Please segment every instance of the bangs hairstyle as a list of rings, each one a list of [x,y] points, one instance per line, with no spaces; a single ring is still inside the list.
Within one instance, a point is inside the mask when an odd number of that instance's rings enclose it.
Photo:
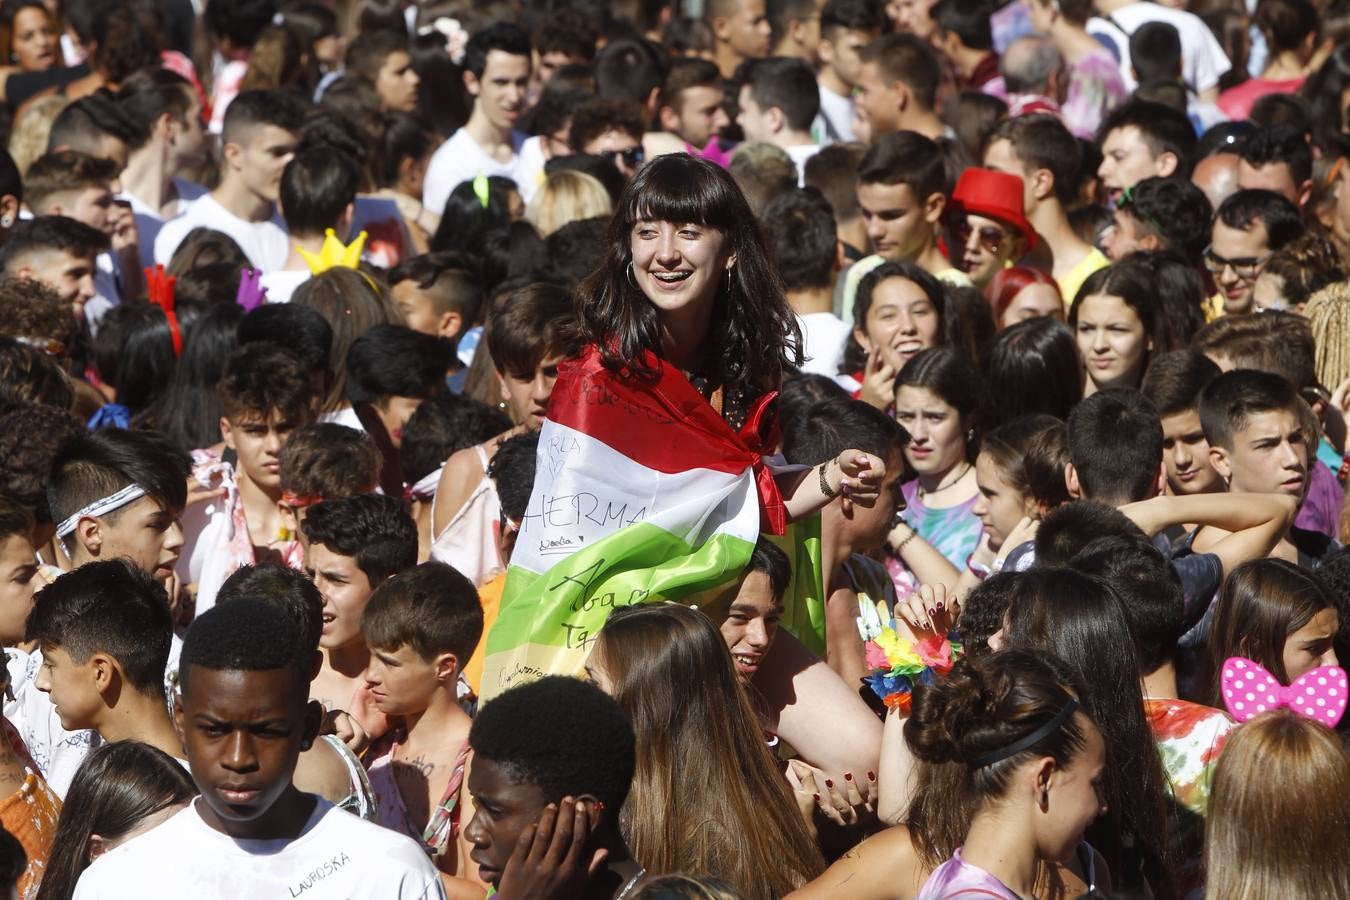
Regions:
[[[536,282],[522,287],[508,294],[488,316],[484,339],[498,373],[522,380],[532,380],[534,371],[543,359],[552,355],[564,355],[568,352],[567,337],[573,318],[572,299],[564,288],[545,282]]]
[[[0,493],[0,544],[14,536],[22,536],[26,542],[31,539],[35,521],[33,513],[16,499]]]
[[[308,372],[296,356],[280,346],[269,342],[256,342],[240,347],[231,354],[216,390],[225,415],[235,426],[251,419],[260,419],[265,423],[274,412],[286,423],[302,424],[314,419],[314,397]]]
[[[1062,421],[1048,414],[1036,414],[1015,419],[996,428],[983,437],[979,453],[987,454],[1010,487],[1048,510],[1070,501],[1064,477],[1065,464],[1068,460],[1066,429]]]
[[[708,380],[753,396],[778,387],[787,369],[802,364],[802,336],[779,279],[767,258],[759,224],[731,175],[713,163],[683,153],[660,156],[645,165],[624,191],[608,229],[606,252],[601,266],[579,285],[577,311],[581,341],[599,346],[606,368],[644,378],[655,377],[658,370],[643,359],[644,353],[663,355],[659,311],[630,279],[632,234],[637,224],[643,221],[698,225],[721,233],[736,261],[728,276],[719,276],[718,292],[704,345],[711,367]]]
[[[334,554],[352,558],[373,588],[396,573],[412,567],[417,563],[418,533],[416,524],[405,509],[401,499],[375,494],[362,494],[346,498],[325,500],[310,508],[300,527],[311,545],[322,544]]]
[[[1243,656],[1260,664],[1283,685],[1290,680],[1284,664],[1284,647],[1288,636],[1304,627],[1322,610],[1338,606],[1325,583],[1314,573],[1281,559],[1261,558],[1238,565],[1224,581],[1215,610],[1209,642],[1213,705],[1222,706],[1219,678],[1223,662],[1231,656]]]
[[[48,503],[53,521],[59,523],[81,508],[133,484],[139,484],[165,510],[180,511],[186,506],[187,480],[192,467],[188,455],[154,432],[106,429],[76,436],[60,447],[53,458],[48,488]],[[111,524],[129,507],[125,506],[100,517]]]
[[[460,669],[468,662],[479,642],[484,628],[483,610],[476,590],[471,582],[451,566],[437,562],[427,562],[391,578],[379,585],[370,598],[360,620],[362,633],[370,649],[394,652],[408,645],[424,662],[432,662],[441,653],[453,653]]]

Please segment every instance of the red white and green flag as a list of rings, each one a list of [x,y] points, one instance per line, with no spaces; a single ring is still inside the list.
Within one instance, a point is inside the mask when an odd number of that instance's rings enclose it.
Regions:
[[[518,683],[551,674],[578,674],[606,617],[617,607],[663,600],[694,601],[733,582],[747,566],[763,521],[770,531],[783,531],[784,511],[770,473],[762,464],[757,431],[772,397],[757,404],[746,427],[736,434],[679,371],[663,363],[655,381],[621,378],[605,368],[595,348],[561,367],[541,434],[533,492],[516,543],[497,620],[488,635],[481,694],[485,701]]]

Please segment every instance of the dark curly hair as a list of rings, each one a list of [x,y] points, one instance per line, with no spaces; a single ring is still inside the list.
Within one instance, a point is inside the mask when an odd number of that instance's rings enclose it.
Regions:
[[[582,282],[576,294],[580,342],[597,345],[609,370],[641,378],[654,377],[656,371],[641,360],[645,351],[662,356],[661,327],[657,309],[630,280],[631,236],[635,224],[642,220],[693,223],[722,232],[736,257],[729,292],[722,293],[715,305],[705,342],[709,382],[752,397],[777,388],[788,370],[801,365],[802,335],[768,258],[758,223],[731,176],[714,164],[684,153],[659,156],[643,167],[622,194],[606,236],[607,247],[602,265]]]
[[[373,587],[398,572],[417,564],[418,532],[416,524],[405,509],[401,499],[375,494],[362,495],[320,502],[311,507],[300,527],[311,544],[321,544],[336,554],[353,558]]]
[[[0,415],[0,492],[14,498],[32,513],[37,524],[52,522],[47,499],[47,484],[52,460],[61,444],[84,432],[83,423],[71,413],[49,406],[31,406]]]
[[[54,359],[37,349],[14,339],[0,338],[0,414],[35,405],[49,406],[61,410],[70,410],[74,397],[74,389],[71,379]]]
[[[614,822],[628,794],[635,767],[635,739],[631,725],[617,703],[598,688],[574,678],[551,676],[506,691],[480,710],[470,731],[469,742],[477,758],[493,761],[519,780],[536,785],[547,802],[557,802],[568,795],[592,794],[605,804],[605,816]]]

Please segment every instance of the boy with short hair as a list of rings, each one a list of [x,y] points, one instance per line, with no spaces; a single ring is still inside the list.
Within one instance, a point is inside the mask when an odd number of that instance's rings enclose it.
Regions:
[[[96,295],[86,304],[85,316],[95,330],[107,310],[121,303],[124,298],[135,299],[143,289],[139,241],[133,219],[124,223],[123,211],[116,207],[112,188],[118,181],[119,166],[110,160],[68,150],[48,153],[34,161],[25,175],[25,201],[35,216],[62,215],[71,217],[109,236],[112,252],[99,254],[96,260],[95,285]]]
[[[83,317],[85,304],[95,297],[96,260],[99,254],[110,247],[107,234],[67,216],[41,216],[15,224],[0,247],[0,265],[5,275],[24,281],[31,280],[40,281],[57,292],[65,302],[70,304],[77,317]]]
[[[360,168],[346,154],[329,147],[308,147],[295,154],[282,171],[278,197],[281,214],[285,221],[291,243],[289,253],[281,267],[263,274],[260,283],[267,291],[268,303],[288,303],[296,289],[313,275],[309,260],[318,258],[322,252],[328,231],[332,231],[341,239],[346,239],[352,222],[353,207],[360,181]]]
[[[810,132],[819,111],[819,96],[815,89],[815,76],[808,63],[796,58],[771,57],[748,62],[739,74],[742,78],[738,100],[739,112],[737,120],[749,142],[765,142],[781,148],[788,154],[797,168],[799,185],[804,184],[804,169],[806,162],[821,148]]]
[[[822,144],[853,141],[856,112],[853,95],[862,71],[862,50],[881,35],[885,19],[881,5],[870,0],[827,0],[820,14],[820,30],[818,86],[820,99],[819,138]]]
[[[309,508],[323,501],[374,493],[378,485],[381,457],[375,443],[365,432],[335,423],[316,422],[295,430],[279,455],[281,497],[278,503],[286,528],[296,536],[302,548],[307,543],[302,524]],[[289,560],[288,564],[303,569],[303,555]]]
[[[971,284],[970,279],[950,262],[939,247],[939,230],[951,187],[947,182],[941,151],[931,139],[912,131],[899,131],[882,135],[869,147],[858,167],[857,198],[873,253],[850,266],[839,283],[841,287],[840,318],[852,322],[854,300],[862,278],[885,261],[914,262],[943,282],[963,287]]]
[[[466,258],[455,252],[439,251],[405,259],[388,274],[391,291],[403,314],[407,326],[415,331],[458,342],[459,338],[477,323],[483,308],[484,294],[482,283]]]
[[[132,739],[150,744],[180,760],[184,754],[167,712],[164,680],[172,643],[172,616],[162,585],[124,560],[93,562],[59,577],[38,595],[27,625],[26,639],[36,642],[44,660],[35,681],[38,689],[49,694],[66,730],[92,729],[105,741]]]
[[[324,664],[312,687],[312,696],[330,710],[341,709],[352,715],[373,739],[385,735],[391,723],[378,709],[363,677],[371,656],[360,632],[360,618],[375,588],[394,575],[417,564],[417,531],[401,501],[388,496],[368,494],[337,500],[325,500],[309,509],[301,527],[308,540],[304,567],[324,597],[324,623],[320,645],[325,654]]]
[[[1131,100],[1108,114],[1099,131],[1103,160],[1097,172],[1103,190],[1113,205],[1118,202],[1124,190],[1149,177],[1189,177],[1197,144],[1196,132],[1185,113],[1165,105],[1144,100]]]
[[[1154,355],[1143,378],[1140,391],[1157,409],[1162,427],[1164,459],[1168,491],[1176,496],[1224,490],[1222,482],[1210,461],[1209,448],[1199,417],[1199,399],[1206,385],[1221,373],[1219,367],[1198,351],[1189,349]]]
[[[372,654],[364,677],[380,712],[403,723],[368,751],[365,764],[376,796],[382,825],[421,842],[441,872],[465,879],[468,849],[460,843],[464,794],[462,784],[469,751],[468,736],[472,721],[458,701],[460,672],[483,636],[483,612],[472,583],[448,565],[427,562],[387,580],[376,589],[361,616],[361,633]],[[415,765],[419,778],[407,779],[401,772]]]
[[[185,506],[190,457],[152,432],[107,429],[77,436],[60,447],[53,459],[47,495],[53,520],[57,522],[56,538],[67,554],[71,569],[96,561],[126,557],[134,566],[164,582],[172,573],[183,542],[179,519]]]
[[[532,50],[528,34],[516,25],[506,22],[498,22],[472,34],[464,50],[464,86],[474,101],[469,121],[439,147],[428,162],[422,197],[424,206],[438,215],[443,213],[449,194],[461,183],[481,175],[514,177],[525,134],[516,129],[516,123],[525,107],[531,74]]]
[[[732,656],[738,677],[743,684],[749,684],[772,648],[784,610],[783,599],[792,578],[791,562],[784,551],[761,536],[740,579],[711,602],[705,610],[718,624]]]
[[[1058,117],[1046,113],[1002,119],[984,141],[983,167],[1021,176],[1024,184],[1023,211],[1042,242],[1042,267],[1053,274],[1067,308],[1084,281],[1094,272],[1110,262],[1100,250],[1079,238],[1069,221],[1067,210],[1076,205],[1082,149],[1078,141]]]
[[[294,154],[305,109],[285,92],[249,90],[241,93],[230,102],[224,120],[220,185],[191,203],[179,217],[165,223],[155,240],[154,261],[167,266],[181,243],[194,228],[206,227],[225,233],[241,248],[253,268],[265,273],[282,268],[290,251],[286,228],[275,209],[283,169]]]
[[[732,78],[738,66],[746,60],[766,57],[771,53],[773,36],[766,8],[766,0],[709,0],[704,11],[704,19],[712,32],[714,40],[713,59],[724,78]]]
[[[1291,384],[1277,374],[1252,370],[1237,370],[1220,375],[1206,386],[1200,398],[1200,420],[1210,447],[1210,461],[1231,492],[1284,495],[1300,502],[1306,497],[1314,451],[1306,424],[1312,415]],[[1269,555],[1310,568],[1339,546],[1336,541],[1319,532],[1308,531],[1291,524]],[[1195,534],[1194,546],[1200,550],[1224,535],[1216,529],[1203,529]]]
[[[941,81],[940,65],[933,47],[914,34],[901,32],[882,36],[862,50],[863,65],[859,76],[856,102],[859,120],[872,140],[897,131],[913,131],[935,141],[947,131],[936,111],[937,92]]]
[[[197,488],[216,491],[216,497],[194,505],[184,520],[185,543],[179,575],[187,584],[196,585],[196,608],[198,615],[211,607],[221,584],[240,566],[289,561],[299,553],[281,510],[280,454],[292,432],[315,420],[315,396],[305,369],[294,355],[271,343],[255,343],[241,347],[230,356],[217,389],[224,413],[220,421],[224,452],[204,448],[193,451],[193,479]]]
[[[829,203],[816,190],[795,190],[771,199],[762,218],[766,246],[775,259],[788,301],[802,329],[805,355],[802,371],[832,377],[838,374],[844,348],[852,328],[833,313],[834,280],[842,264],[842,249],[837,237],[837,226]]]
[[[399,112],[410,113],[416,111],[420,77],[413,67],[406,34],[384,30],[364,31],[348,45],[345,57],[345,72],[365,79],[373,86],[378,97],[381,112]]]
[[[635,770],[635,740],[629,720],[615,702],[598,688],[574,678],[552,676],[505,691],[477,715],[468,738],[475,757],[466,784],[473,800],[472,815],[463,828],[480,879],[494,887],[502,900],[525,900],[518,883],[530,845],[521,839],[527,829],[535,828],[534,842],[546,845],[569,817],[575,817],[574,840],[585,842],[570,877],[589,880],[588,897],[619,897],[640,881],[644,869],[632,859],[622,837],[618,819]],[[597,867],[596,851],[605,853]]]
[[[993,39],[988,6],[983,0],[939,0],[929,11],[935,24],[934,37],[936,45],[951,60],[957,76],[957,88],[967,90],[979,90],[999,76],[999,55],[993,51]]]
[[[413,842],[347,813],[292,784],[298,754],[313,744],[319,732],[319,715],[307,705],[308,655],[302,650],[295,623],[283,610],[259,600],[243,599],[199,616],[188,632],[182,658],[181,697],[174,718],[201,797],[161,825],[100,857],[82,874],[75,894],[83,900],[125,896],[129,883],[147,900],[177,900],[195,891],[206,896],[232,896],[244,885],[257,896],[294,896],[302,892],[315,898],[443,900],[445,892],[436,871]]]
[[[659,95],[658,121],[665,134],[648,134],[644,142],[648,157],[681,150],[725,166],[730,155],[720,142],[720,131],[731,122],[725,110],[722,77],[716,65],[708,60],[696,58],[681,58],[672,61]]]

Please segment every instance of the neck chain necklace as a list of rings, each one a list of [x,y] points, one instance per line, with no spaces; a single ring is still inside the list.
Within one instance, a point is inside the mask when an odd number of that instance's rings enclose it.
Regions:
[[[917,493],[919,498],[923,498],[941,492],[959,482],[972,467],[969,462],[965,462],[964,466],[954,478],[947,477],[941,480],[936,488],[931,491],[927,491],[920,482]]]

